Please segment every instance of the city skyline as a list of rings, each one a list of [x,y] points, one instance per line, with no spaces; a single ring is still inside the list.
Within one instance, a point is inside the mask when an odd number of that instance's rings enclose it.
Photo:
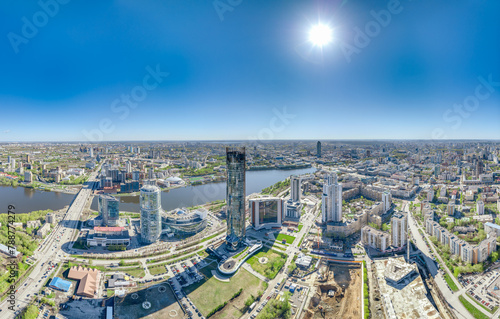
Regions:
[[[0,142],[31,141],[210,140],[271,140],[296,139],[377,139],[500,139],[499,118],[500,44],[495,40],[500,29],[500,23],[496,17],[500,4],[486,1],[480,5],[463,2],[451,4],[435,4],[400,1],[372,4],[341,1],[304,3],[298,1],[263,3],[244,2],[223,10],[210,2],[194,6],[155,2],[141,4],[125,1],[109,4],[100,3],[91,9],[75,2],[59,1],[56,8],[38,4],[3,4],[1,28],[5,35],[0,44],[3,61],[0,95],[3,114],[0,124]],[[328,25],[333,33],[332,42],[319,48],[309,43],[308,32],[318,23]],[[122,97],[135,95],[139,100],[128,100]],[[308,127],[319,127],[320,134]],[[20,114],[24,116],[18,121],[12,120]]]

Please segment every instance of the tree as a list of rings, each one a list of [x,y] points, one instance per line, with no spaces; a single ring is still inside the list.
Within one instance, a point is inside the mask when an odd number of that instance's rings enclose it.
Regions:
[[[491,260],[492,262],[496,262],[497,261],[499,256],[498,252],[493,252],[491,255]]]
[[[124,260],[122,258],[119,263],[119,266],[124,266],[125,264]]]

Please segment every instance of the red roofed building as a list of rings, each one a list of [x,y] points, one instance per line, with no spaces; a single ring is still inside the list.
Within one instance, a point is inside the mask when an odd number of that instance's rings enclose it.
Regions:
[[[121,232],[126,228],[122,227],[94,227],[94,231],[99,232]]]

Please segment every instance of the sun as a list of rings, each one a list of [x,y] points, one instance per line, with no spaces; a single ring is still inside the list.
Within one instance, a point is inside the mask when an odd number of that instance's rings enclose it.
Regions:
[[[309,34],[309,39],[314,45],[322,47],[323,46],[331,42],[332,40],[332,29],[328,26],[323,24],[320,24],[313,26]]]

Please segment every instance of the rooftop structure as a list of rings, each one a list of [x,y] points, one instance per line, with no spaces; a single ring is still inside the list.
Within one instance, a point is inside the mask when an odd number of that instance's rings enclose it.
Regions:
[[[374,261],[375,278],[378,278],[378,284],[384,307],[386,318],[391,319],[404,318],[421,319],[437,319],[441,317],[438,311],[436,310],[427,297],[427,293],[421,277],[416,269],[416,265],[410,265],[405,263],[402,256],[396,262],[393,258]],[[394,279],[403,282],[399,285],[393,285]],[[406,274],[400,280],[401,274]]]
[[[71,282],[69,281],[64,280],[58,277],[54,277],[51,281],[49,285],[49,287],[66,292],[69,291],[69,290],[71,286]]]
[[[95,295],[99,287],[100,271],[95,269],[85,268],[81,266],[74,266],[70,268],[68,275],[68,279],[78,280],[80,281],[78,287],[76,294],[82,296],[93,298]]]
[[[177,209],[170,213],[167,213],[161,217],[162,223],[162,231],[164,232],[177,234],[182,235],[189,235],[197,233],[202,230],[206,227],[208,221],[207,217],[209,212],[205,209],[199,209],[189,212],[181,209]]]

